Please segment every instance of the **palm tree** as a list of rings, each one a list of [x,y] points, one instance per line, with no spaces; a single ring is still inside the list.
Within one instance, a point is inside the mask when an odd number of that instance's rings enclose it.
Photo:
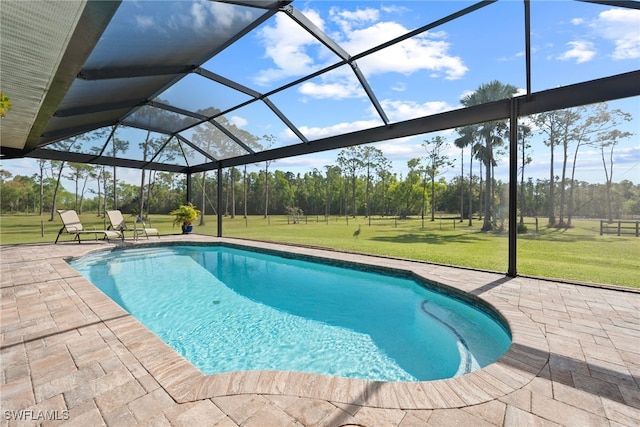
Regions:
[[[476,134],[484,141],[484,147],[481,159],[485,166],[485,175],[486,187],[485,191],[484,222],[481,230],[485,232],[493,230],[493,200],[492,196],[493,192],[493,169],[496,164],[494,156],[494,146],[502,145],[507,126],[506,121],[502,120],[482,123],[473,126]],[[517,87],[510,85],[505,85],[495,80],[489,83],[480,85],[476,91],[463,97],[460,102],[466,107],[478,105],[512,97],[517,91]]]

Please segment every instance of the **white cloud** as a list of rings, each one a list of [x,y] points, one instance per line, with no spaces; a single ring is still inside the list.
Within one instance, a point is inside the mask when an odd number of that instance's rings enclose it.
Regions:
[[[514,54],[515,55],[508,57],[509,56],[505,56],[498,58],[498,61],[503,62],[508,62],[525,56],[525,52],[523,51],[519,51]],[[532,49],[532,53],[534,50],[535,49]]]
[[[451,161],[460,155],[460,149],[453,144],[454,139],[458,136],[453,130],[448,130],[443,132],[437,132],[426,135],[420,135],[390,140],[374,144],[378,148],[382,151],[387,158],[393,161],[398,162],[395,166],[397,171],[406,171],[406,165],[407,161],[413,158],[424,157],[426,153],[425,149],[422,145],[425,141],[429,141],[436,136],[442,136],[448,143],[442,154],[447,155]]]
[[[265,27],[259,31],[258,35],[265,48],[265,56],[271,59],[277,67],[263,70],[262,69],[255,79],[256,84],[265,85],[273,81],[293,76],[298,76],[310,73],[320,67],[311,55],[307,52],[307,48],[314,46],[319,46],[319,42],[308,33],[302,30],[294,21],[282,13],[275,16],[275,25]],[[320,28],[324,27],[321,18],[311,11],[304,14]]]
[[[556,58],[563,61],[567,60],[575,60],[576,63],[582,63],[590,61],[594,57],[596,53],[595,48],[593,43],[589,41],[579,41],[571,41],[566,44],[571,48],[565,52],[561,55]]]
[[[435,114],[453,109],[450,105],[442,101],[433,101],[421,103],[417,103],[412,101],[384,100],[380,103],[392,122],[408,120],[411,119]]]
[[[29,158],[19,158],[15,159],[3,159],[2,164],[2,170],[11,173],[13,177],[19,175],[24,176],[30,176],[35,173],[38,169],[38,165],[37,160]],[[13,178],[9,178],[10,181]]]
[[[467,91],[463,91],[459,98],[461,100],[471,95],[476,91],[474,90],[465,90]]]
[[[190,24],[194,29],[199,30],[205,29],[212,32],[224,33],[235,25],[240,21],[250,22],[254,18],[251,12],[242,10],[231,4],[227,4],[218,2],[204,1],[201,0],[192,4],[190,11],[190,21],[183,22],[183,25]]]
[[[336,161],[335,156],[331,157],[327,157],[324,153],[314,155],[300,156],[278,159],[276,163],[278,169],[299,171],[302,173],[311,172],[314,168],[317,169],[323,173],[326,171],[324,167],[326,165],[334,165]]]
[[[425,33],[385,49],[380,52],[358,61],[358,65],[366,77],[388,73],[401,73],[407,75],[423,70],[429,71],[433,77],[449,79],[460,79],[468,70],[461,58],[450,54],[450,43],[446,42],[447,33],[442,31]],[[275,25],[264,27],[258,34],[265,49],[265,56],[274,61],[275,67],[262,70],[254,81],[263,86],[280,79],[307,74],[336,61],[336,57],[332,54],[328,58],[326,49],[319,49],[320,44],[312,37],[284,14],[276,15]],[[391,21],[380,21],[380,10],[367,8],[351,11],[333,7],[330,12],[330,19],[338,24],[339,32],[330,35],[349,53],[353,55],[407,33],[409,30],[399,23]],[[332,93],[341,97],[345,97],[343,92],[336,90],[340,84],[350,89],[350,84],[339,81],[342,77],[353,78],[352,72],[337,73],[330,79],[324,79],[322,83],[316,83],[302,86],[309,96],[316,95],[324,97]],[[325,23],[316,11],[306,10],[305,15],[323,30]],[[325,90],[319,89],[322,84],[332,85]],[[354,96],[356,92],[350,91],[348,96]]]
[[[370,128],[382,125],[382,122],[378,120],[360,120],[362,121],[344,122],[325,127],[313,127],[303,126],[299,127],[300,132],[307,137],[311,141],[332,136]],[[292,138],[297,139],[288,128],[285,132],[287,141]]]
[[[331,20],[338,24],[343,32],[346,33],[350,32],[355,27],[361,27],[368,23],[377,21],[379,19],[380,11],[372,8],[360,9],[353,11],[344,10],[336,7],[332,7],[329,12]]]
[[[139,15],[135,17],[136,23],[136,24],[140,29],[144,30],[155,27],[155,22],[153,17]]]
[[[229,120],[232,124],[239,128],[243,128],[244,127],[248,124],[248,120],[239,116],[231,116]]]
[[[634,146],[636,147],[621,148],[617,149],[615,153],[615,159],[617,162],[629,164],[634,165],[637,172],[640,165],[640,146]],[[634,177],[626,178],[636,182],[638,177],[638,176]]]
[[[208,9],[210,14],[213,18],[215,23],[214,25],[223,29],[228,29],[233,27],[236,21],[242,14],[238,12],[239,8],[237,8],[232,5],[223,3],[207,1],[205,4]]]
[[[388,6],[390,5],[381,5],[380,11],[381,9],[381,11],[389,14],[392,13],[402,14],[407,12],[411,14],[411,10],[409,8],[402,6],[394,5]]]
[[[418,157],[424,154],[424,149],[416,142],[410,144],[411,138],[405,138],[401,140],[386,141],[382,143],[375,144],[377,148],[381,150],[388,159],[393,160],[401,160],[405,162],[412,158]]]
[[[594,31],[602,37],[613,42],[615,46],[615,48],[612,54],[613,59],[619,60],[640,58],[640,11],[636,10],[620,9],[609,9],[599,14],[598,19],[591,24]]]
[[[516,92],[514,93],[513,97],[517,97],[522,95],[526,95],[527,93],[527,92],[526,88],[518,88]]]
[[[200,3],[193,3],[191,10],[191,15],[193,19],[193,24],[196,29],[199,29],[204,27],[206,21],[206,17],[207,13],[204,4]]]
[[[428,32],[389,47],[375,54],[369,56],[359,61],[366,75],[394,72],[409,74],[422,70],[436,71],[437,75],[444,74],[445,78],[451,80],[461,78],[468,70],[461,58],[449,54],[450,44],[442,39],[446,35],[442,32]],[[342,45],[349,53],[358,53],[409,32],[405,27],[395,22],[379,22],[372,26],[348,33]]]
[[[300,93],[317,99],[329,98],[332,99],[341,99],[359,97],[364,96],[364,92],[361,87],[353,84],[336,83],[318,84],[311,82],[306,82],[300,86]]]
[[[391,88],[393,91],[402,92],[406,91],[407,87],[407,86],[405,82],[397,82],[391,86]]]

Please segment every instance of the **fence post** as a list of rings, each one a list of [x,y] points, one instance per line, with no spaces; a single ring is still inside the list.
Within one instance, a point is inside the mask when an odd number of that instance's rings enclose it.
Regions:
[[[636,221],[636,237],[639,237],[640,235],[640,229],[639,227],[640,221]]]
[[[621,234],[621,221],[618,221],[618,236],[622,235]]]
[[[536,232],[537,234],[539,230],[538,227],[538,217],[535,217]]]
[[[44,237],[44,222],[45,221],[41,220],[41,237]],[[637,226],[636,228],[637,231]],[[635,224],[637,225],[637,223]]]
[[[600,220],[600,234],[602,237],[603,233],[603,222],[604,221]]]

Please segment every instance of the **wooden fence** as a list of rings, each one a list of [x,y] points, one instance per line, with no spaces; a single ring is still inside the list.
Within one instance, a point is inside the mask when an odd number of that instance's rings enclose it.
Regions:
[[[616,234],[617,236],[626,235],[635,235],[636,237],[640,236],[640,221],[627,221],[621,220],[610,222],[601,219],[600,224],[600,235],[607,234]]]

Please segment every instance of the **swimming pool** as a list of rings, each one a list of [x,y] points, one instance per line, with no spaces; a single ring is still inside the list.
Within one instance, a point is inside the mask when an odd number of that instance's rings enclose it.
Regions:
[[[408,277],[371,272],[223,246],[156,246],[96,253],[71,262],[72,266],[203,372],[207,374],[246,370],[288,370],[384,381],[410,381],[448,378],[466,373],[493,362],[507,350],[511,341],[507,329],[487,311],[439,292]]]

